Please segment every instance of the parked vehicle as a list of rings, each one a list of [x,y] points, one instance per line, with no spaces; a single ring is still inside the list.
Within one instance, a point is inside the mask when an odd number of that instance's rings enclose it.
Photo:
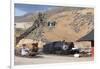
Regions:
[[[51,42],[44,45],[43,48],[43,52],[46,54],[62,54],[67,55],[72,54],[79,53],[79,50],[77,49],[71,49],[75,47],[74,46],[73,42],[68,42],[58,41],[54,41],[56,42]]]

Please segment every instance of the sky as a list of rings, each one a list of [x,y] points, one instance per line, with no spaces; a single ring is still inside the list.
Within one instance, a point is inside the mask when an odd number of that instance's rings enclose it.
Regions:
[[[25,4],[15,4],[15,16],[21,16],[28,13],[35,12],[41,12],[45,11],[50,10],[56,7],[56,6],[43,5],[37,5]]]

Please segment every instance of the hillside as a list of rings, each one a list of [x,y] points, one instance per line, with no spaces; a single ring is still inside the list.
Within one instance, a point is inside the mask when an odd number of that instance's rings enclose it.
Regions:
[[[57,8],[46,12],[45,13],[47,17],[47,21],[55,21],[56,23],[55,27],[48,28],[50,27],[48,26],[46,26],[41,29],[43,29],[41,38],[43,38],[49,41],[62,40],[71,41],[75,41],[79,39],[87,34],[93,30],[94,23],[93,19],[94,21],[93,16],[94,18],[94,9],[90,8],[75,8],[71,7],[73,8],[59,7],[61,8]],[[32,13],[28,13],[30,14],[27,14],[23,16],[19,17],[15,17],[15,23],[22,22],[26,22],[26,23],[34,21],[33,17],[34,17],[38,14]],[[35,36],[33,36],[34,32],[34,30],[32,34],[31,32],[30,35],[26,38],[30,38],[34,39]],[[36,31],[39,32],[39,30],[35,30],[36,33]]]

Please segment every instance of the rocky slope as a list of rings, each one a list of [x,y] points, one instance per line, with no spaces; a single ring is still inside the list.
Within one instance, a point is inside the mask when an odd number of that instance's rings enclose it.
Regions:
[[[52,10],[45,12],[45,13],[47,17],[47,22],[49,21],[53,22],[51,21],[55,21],[56,22],[55,26],[50,28],[49,26],[46,26],[41,29],[43,29],[41,38],[42,38],[49,41],[62,40],[71,41],[75,41],[84,36],[93,30],[94,24],[94,9],[92,8],[75,8],[71,7],[73,8],[59,7],[61,8],[56,8]],[[33,17],[36,17],[37,14],[32,13],[19,17],[15,17],[15,23],[22,22],[30,22],[34,21]],[[34,30],[32,34],[31,32],[30,35],[26,38],[32,38],[32,39],[36,36],[33,36],[34,32]],[[39,31],[38,29],[37,34]]]

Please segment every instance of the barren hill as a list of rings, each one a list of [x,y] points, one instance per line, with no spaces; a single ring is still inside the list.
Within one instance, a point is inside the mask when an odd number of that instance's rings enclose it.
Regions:
[[[75,41],[84,36],[93,30],[94,23],[93,19],[94,21],[94,9],[90,8],[70,8],[70,9],[65,7],[63,8],[58,8],[45,12],[45,13],[47,16],[47,20],[53,22],[51,21],[55,21],[56,23],[54,27],[48,27],[50,26],[43,27],[43,32],[42,34],[44,39],[51,41],[59,40],[74,41]],[[15,22],[23,22],[23,21],[27,23],[28,22],[32,22],[32,19],[33,13],[29,14],[28,14],[18,18],[15,17]],[[33,15],[36,16],[36,15],[37,14]],[[32,34],[33,33],[29,34],[32,35]],[[31,37],[30,35],[29,37]],[[33,36],[32,38],[34,38]]]
[[[44,35],[48,38],[46,39],[53,40],[63,40],[64,39],[68,41],[74,41],[89,33],[93,28],[93,9],[85,9],[77,11],[77,13],[73,13],[73,15],[71,11],[65,11],[54,15],[49,18],[49,19],[57,22],[56,26],[54,27],[56,28],[54,28],[48,32],[44,32],[46,33]],[[49,30],[47,28],[46,27],[45,31]]]

